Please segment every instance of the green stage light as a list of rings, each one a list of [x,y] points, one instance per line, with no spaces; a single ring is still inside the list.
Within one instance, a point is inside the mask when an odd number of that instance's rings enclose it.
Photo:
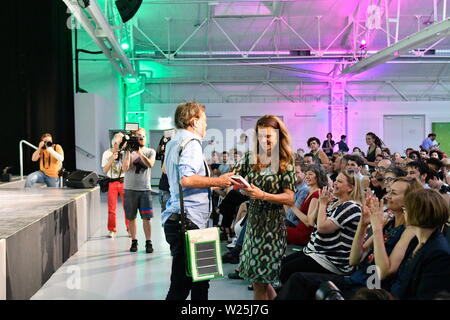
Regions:
[[[121,46],[123,50],[128,50],[129,48],[129,44],[127,43],[122,43]]]

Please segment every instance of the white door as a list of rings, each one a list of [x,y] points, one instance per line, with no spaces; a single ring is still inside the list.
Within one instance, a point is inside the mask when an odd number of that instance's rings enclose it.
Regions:
[[[406,148],[412,148],[418,150],[425,134],[425,115],[384,115],[383,132],[383,140],[392,153],[399,152],[404,155]]]

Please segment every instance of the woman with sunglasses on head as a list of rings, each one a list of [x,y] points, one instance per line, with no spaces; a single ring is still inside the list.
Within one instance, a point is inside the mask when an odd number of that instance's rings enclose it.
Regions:
[[[361,204],[363,201],[363,193],[360,180],[345,172],[341,172],[337,177],[332,190],[327,187],[323,188],[320,193],[317,220],[310,240],[306,247],[300,252],[294,253],[286,257],[282,260],[280,277],[282,284],[286,283],[289,278],[293,273],[298,272],[328,273],[342,275],[350,272],[354,269],[349,263],[349,257],[353,239],[361,214]]]

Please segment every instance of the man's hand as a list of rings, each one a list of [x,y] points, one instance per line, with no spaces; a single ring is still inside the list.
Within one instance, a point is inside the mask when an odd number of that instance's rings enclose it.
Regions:
[[[239,184],[230,177],[234,175],[233,171],[228,173],[226,173],[216,178],[215,179],[215,185],[216,187],[225,188],[229,187],[232,185],[237,185]]]
[[[40,141],[39,145],[38,146],[40,150],[42,149],[44,145],[44,141]]]

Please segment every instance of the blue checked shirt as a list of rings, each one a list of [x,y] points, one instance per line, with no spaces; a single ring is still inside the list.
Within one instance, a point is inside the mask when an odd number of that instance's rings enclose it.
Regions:
[[[307,183],[303,183],[297,186],[296,187],[296,191],[294,195],[295,201],[295,207],[300,208],[301,205],[308,195],[309,191],[309,187],[305,184]],[[300,221],[291,208],[290,207],[286,213],[286,219],[293,223],[293,224],[297,225]]]
[[[195,140],[188,143],[181,154],[178,165],[178,154],[180,145],[186,138],[194,138],[201,141],[201,138],[193,133],[183,129],[179,129],[174,137],[167,143],[164,162],[167,172],[170,189],[170,198],[166,205],[166,209],[162,214],[161,220],[163,225],[171,215],[180,213],[179,182],[177,172],[178,170],[180,179],[185,176],[186,177],[197,175],[206,176],[207,174],[201,143]],[[183,191],[184,205],[187,217],[201,229],[206,228],[211,210],[211,205],[209,196],[210,192],[210,188],[191,188],[183,187]]]

